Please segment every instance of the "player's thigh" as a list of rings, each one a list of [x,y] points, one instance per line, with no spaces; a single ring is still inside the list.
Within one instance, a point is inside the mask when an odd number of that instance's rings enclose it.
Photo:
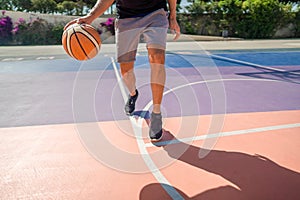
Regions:
[[[116,36],[117,60],[119,63],[126,62],[131,62],[135,60],[139,40],[142,30],[141,28],[136,28],[136,23],[134,18],[130,18],[128,19],[117,19],[116,22]]]
[[[169,24],[169,23],[166,12],[162,9],[157,11],[148,19],[150,23],[145,29],[143,33],[144,39],[146,43],[148,48],[160,49],[165,50],[166,46],[167,36],[167,32]]]

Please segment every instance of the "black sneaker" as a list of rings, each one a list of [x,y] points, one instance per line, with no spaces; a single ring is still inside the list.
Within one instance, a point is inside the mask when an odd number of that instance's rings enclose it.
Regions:
[[[162,127],[162,118],[161,113],[157,114],[152,112],[151,117],[150,126],[149,135],[152,142],[156,142],[162,139],[162,132],[163,134]]]
[[[125,108],[125,111],[126,115],[130,115],[134,112],[135,108],[135,103],[138,97],[138,92],[136,89],[136,94],[133,96],[132,97],[129,93],[127,104],[126,102]]]

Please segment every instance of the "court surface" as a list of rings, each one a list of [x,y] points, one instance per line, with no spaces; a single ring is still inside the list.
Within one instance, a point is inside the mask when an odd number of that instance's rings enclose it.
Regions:
[[[79,62],[67,57],[60,46],[36,47],[0,47],[0,138],[0,199],[178,199],[298,199],[300,195],[300,91],[300,40],[257,40],[259,41],[177,42],[168,42],[166,64],[167,78],[163,102],[164,136],[161,142],[153,145],[148,138],[149,112],[152,108],[150,84],[149,80],[150,74],[145,45],[140,45],[135,68],[138,89],[140,94],[134,116],[128,118],[122,110],[127,97],[127,92],[122,83],[118,66],[114,58],[114,45],[103,44],[101,52],[96,58],[85,62]]]

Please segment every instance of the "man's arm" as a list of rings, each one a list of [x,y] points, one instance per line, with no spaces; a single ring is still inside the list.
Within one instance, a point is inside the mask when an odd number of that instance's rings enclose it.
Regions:
[[[91,24],[94,20],[100,16],[113,4],[114,0],[98,0],[94,6],[89,13],[85,16],[75,19],[71,21],[66,25],[64,29],[65,29],[72,24],[76,23],[83,24],[81,23]]]
[[[94,20],[100,16],[113,4],[114,0],[98,0],[94,6],[91,10],[87,15],[88,16],[92,19]]]
[[[170,19],[175,18],[176,20],[176,12],[177,0],[168,0],[169,9],[170,13]]]
[[[176,35],[175,34],[174,40],[177,40],[180,36],[180,28],[177,22],[176,16],[176,12],[177,0],[168,0],[169,9],[170,13],[169,20],[169,27],[173,33],[174,31]]]

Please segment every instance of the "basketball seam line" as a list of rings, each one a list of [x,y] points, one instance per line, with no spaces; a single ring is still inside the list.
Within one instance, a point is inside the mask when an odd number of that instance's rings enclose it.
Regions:
[[[70,39],[66,42],[68,42],[71,55],[73,58],[76,58],[74,55],[72,47],[72,43],[70,42],[72,38],[73,34],[76,34],[74,32],[70,34]]]
[[[92,35],[87,32],[86,33],[84,32],[78,32],[75,34],[83,34],[81,35],[85,36],[85,38],[89,40],[92,44],[94,48],[95,50],[96,48],[96,53],[97,55],[99,51],[98,50],[98,49],[93,40],[91,40],[87,34],[91,35],[90,36]],[[85,52],[85,56],[86,55],[88,54],[89,56],[92,51],[93,53],[93,50],[91,50],[90,53]],[[92,57],[86,56],[90,59]],[[95,40],[96,42],[98,41],[96,40]]]
[[[68,39],[69,37],[69,32],[67,31],[64,33],[66,34],[65,38],[66,42],[65,40],[66,44],[66,48],[69,55],[74,58],[74,57],[71,46],[70,40]],[[70,37],[70,39],[72,35],[71,33]]]
[[[73,34],[75,34],[76,39],[81,49],[87,58],[89,59],[89,57],[83,48],[81,43],[80,42],[79,38],[77,37],[75,29],[73,27]]]
[[[80,28],[84,31],[86,31],[84,32],[88,34],[97,42],[98,42],[96,38],[91,34],[83,27]],[[95,47],[97,49],[97,53],[99,51],[97,47],[94,43],[94,41],[93,41],[88,37],[87,37]]]

